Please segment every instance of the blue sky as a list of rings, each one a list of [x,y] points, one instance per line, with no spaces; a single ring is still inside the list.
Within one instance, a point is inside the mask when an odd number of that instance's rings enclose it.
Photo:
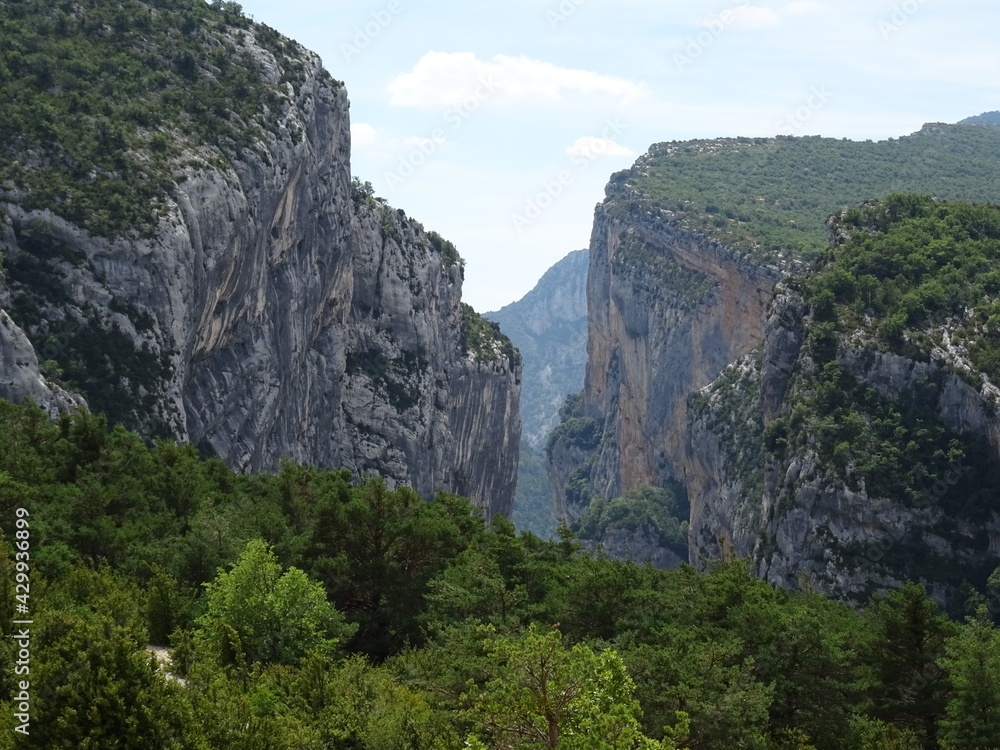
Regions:
[[[528,292],[544,271],[568,252],[588,245],[593,212],[611,173],[627,167],[654,142],[724,136],[818,135],[877,140],[909,134],[926,122],[951,122],[1000,107],[1000,45],[995,40],[1000,8],[993,0],[793,0],[787,1],[508,0],[501,2],[382,0],[349,3],[326,0],[246,0],[243,11],[318,52],[333,77],[345,81],[351,101],[353,174],[372,183],[377,194],[454,242],[467,262],[464,298],[480,311],[494,310]]]

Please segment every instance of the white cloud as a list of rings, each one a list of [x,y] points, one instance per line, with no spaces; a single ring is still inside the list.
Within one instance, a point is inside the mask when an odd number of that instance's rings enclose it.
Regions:
[[[784,8],[783,12],[788,15],[802,15],[826,11],[826,6],[822,3],[811,0],[797,0]]]
[[[591,136],[585,136],[578,139],[565,150],[567,154],[589,157],[604,156],[635,156],[634,152],[612,140]]]
[[[764,7],[754,7],[743,5],[721,12],[720,17],[725,23],[750,28],[759,28],[775,26],[780,24],[780,18],[777,12],[770,8]]]
[[[785,17],[812,14],[826,10],[823,4],[814,0],[796,0],[778,10],[768,7],[756,7],[745,3],[705,18],[701,21],[701,25],[711,29],[719,29],[731,26],[749,28],[766,28],[780,25]]]
[[[369,147],[375,145],[378,140],[378,135],[375,128],[365,123],[356,122],[351,124],[351,141],[353,147]]]
[[[407,148],[413,148],[426,149],[432,146],[437,146],[446,143],[447,139],[443,137],[437,137],[433,138],[416,136],[407,137],[403,142],[403,146]]]
[[[623,78],[603,75],[587,70],[564,68],[551,63],[522,56],[516,57],[497,55],[488,60],[481,60],[472,52],[450,53],[432,51],[423,56],[409,72],[399,75],[389,84],[390,104],[394,106],[427,107],[463,107],[473,109],[494,98],[509,103],[550,103],[563,101],[564,96],[573,94],[603,95],[620,100],[624,104],[646,96],[645,86]]]

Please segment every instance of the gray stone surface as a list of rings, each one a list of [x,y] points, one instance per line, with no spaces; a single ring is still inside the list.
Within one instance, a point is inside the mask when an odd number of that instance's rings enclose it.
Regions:
[[[83,264],[61,264],[63,285],[72,302],[48,307],[45,316],[75,315],[84,325],[119,326],[133,343],[169,360],[170,374],[155,384],[151,408],[133,414],[130,427],[143,430],[160,423],[177,439],[194,442],[243,472],[274,469],[281,457],[324,467],[342,467],[411,485],[427,497],[439,489],[467,494],[490,512],[509,513],[513,498],[520,429],[518,410],[519,366],[500,355],[484,363],[463,352],[461,340],[462,264],[447,266],[429,242],[421,225],[380,201],[351,194],[349,104],[346,91],[322,71],[318,56],[301,50],[307,79],[296,91],[289,85],[272,133],[221,168],[216,152],[194,153],[175,174],[177,185],[155,237],[108,240],[91,235],[46,211],[25,211],[15,193],[0,194],[6,255],[22,252],[10,227],[39,221],[56,240],[87,259]],[[28,396],[64,409],[74,401],[46,384],[22,332],[4,314],[0,319],[0,383],[9,397]],[[148,330],[137,330],[135,321],[111,308],[114,299],[152,317]],[[264,48],[253,49],[277,83],[279,66]]]
[[[708,384],[727,366],[761,342],[766,308],[780,271],[749,264],[737,253],[680,226],[668,212],[637,214],[622,210],[633,197],[609,185],[609,196],[596,210],[589,255],[588,288],[588,356],[584,392],[584,412],[603,423],[603,437],[595,455],[556,441],[549,467],[556,513],[575,522],[587,506],[567,499],[567,489],[573,477],[585,472],[593,497],[615,497],[630,489],[687,482],[686,435],[687,398],[691,392]],[[645,258],[629,251],[628,246],[642,246]],[[648,549],[642,549],[642,557],[651,557]],[[699,512],[692,497],[692,514]],[[638,546],[634,559],[641,559]]]
[[[701,513],[691,521],[691,561],[729,551],[752,560],[759,577],[787,587],[807,585],[834,597],[863,600],[874,590],[898,587],[904,582],[890,560],[900,554],[934,556],[944,565],[974,568],[988,562],[984,555],[1000,561],[1000,513],[988,514],[985,523],[971,524],[960,515],[949,515],[933,501],[915,504],[870,494],[863,481],[854,488],[818,458],[814,439],[780,459],[762,454],[763,482],[755,483],[750,472],[722,448],[723,436],[738,431],[754,420],[760,428],[778,416],[789,416],[791,402],[808,396],[809,374],[815,366],[802,344],[804,303],[797,295],[780,285],[769,317],[759,366],[749,357],[744,363],[747,381],[759,382],[759,398],[748,400],[743,410],[726,408],[726,397],[743,382],[722,379],[701,391],[710,399],[707,412],[689,420],[690,490],[700,496]],[[836,359],[846,372],[890,399],[897,399],[920,381],[941,382],[935,406],[939,421],[954,432],[986,439],[991,450],[1000,455],[998,416],[993,406],[995,388],[985,380],[978,390],[956,372],[943,352],[924,362],[882,351],[859,335],[841,340]],[[924,582],[941,603],[955,593],[930,576]],[[940,479],[942,489],[976,466],[956,465]],[[986,550],[980,546],[985,533]]]

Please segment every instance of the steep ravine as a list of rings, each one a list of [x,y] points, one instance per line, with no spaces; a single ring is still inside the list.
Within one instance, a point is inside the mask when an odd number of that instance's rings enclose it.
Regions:
[[[839,596],[853,596],[882,580],[838,567],[844,559],[865,560],[864,544],[886,542],[876,523],[884,497],[852,504],[832,476],[818,477],[820,464],[803,454],[788,473],[777,476],[763,445],[765,427],[785,405],[785,387],[798,367],[807,307],[787,288],[771,303],[775,286],[782,278],[804,275],[829,241],[825,221],[834,211],[900,190],[951,200],[997,201],[995,162],[999,137],[994,129],[934,123],[907,137],[876,143],[823,138],[721,139],[654,144],[631,168],[610,177],[606,199],[595,211],[588,276],[588,361],[582,397],[552,433],[548,466],[556,514],[579,526],[587,510],[649,485],[674,494],[678,513],[690,522],[688,558],[693,563],[731,551],[751,557],[762,576],[795,586],[799,569]],[[851,376],[878,389],[888,382],[943,378],[942,373],[874,356],[869,346],[846,347],[841,360]],[[978,400],[947,380],[940,407],[959,417],[943,422],[963,440],[985,424]],[[960,565],[996,544],[980,534],[972,545],[958,536],[945,536],[963,550],[950,558]],[[652,557],[647,541],[623,539],[613,539],[617,556]],[[815,480],[816,501],[775,490],[787,481],[793,489]],[[911,541],[920,549],[920,531],[879,557],[898,557]],[[946,513],[916,526],[922,530],[951,522]],[[885,580],[900,581],[901,566],[884,564]],[[855,539],[846,531],[856,521],[872,531]],[[828,538],[824,517],[845,511]],[[932,540],[923,549],[940,551],[945,542]]]
[[[587,316],[586,290],[588,259],[586,250],[577,250],[567,255],[545,272],[534,288],[519,300],[484,316],[498,324],[519,350],[523,360],[521,399],[522,434],[515,505],[510,519],[521,530],[530,531],[543,538],[553,538],[557,529],[546,466],[545,451],[549,434],[559,421],[559,411],[567,395],[578,392],[582,386],[586,364]]]
[[[587,322],[587,288],[588,254],[586,250],[577,250],[567,255],[545,272],[534,288],[520,299],[494,312],[485,313],[485,317],[496,322],[518,348],[522,356],[524,381],[522,390],[523,440],[537,451],[543,451],[549,434],[558,422],[558,410],[567,395],[578,392],[582,386],[586,362]]]
[[[582,407],[586,417],[600,423],[599,445],[582,447],[574,438],[554,440],[550,465],[557,515],[574,522],[584,512],[590,496],[614,497],[642,485],[662,486],[685,477],[679,464],[688,393],[711,382],[725,366],[753,348],[761,338],[765,307],[779,275],[777,269],[754,265],[721,245],[682,228],[666,210],[657,214],[628,212],[629,195],[612,191],[596,213],[591,242],[588,284],[588,357]]]
[[[254,39],[260,27],[252,27],[230,40],[249,50],[267,84],[280,93],[280,106],[271,108],[271,126],[254,147],[227,152],[209,144],[177,160],[156,232],[102,238],[61,217],[58,209],[28,208],[25,194],[15,188],[0,192],[5,275],[0,326],[0,395],[16,400],[27,395],[50,408],[65,408],[75,401],[56,382],[80,389],[91,407],[148,436],[163,435],[192,442],[242,471],[273,469],[281,457],[325,467],[341,467],[410,484],[427,497],[440,489],[467,494],[491,513],[509,513],[513,498],[520,429],[518,410],[520,364],[500,346],[472,352],[463,339],[462,261],[440,249],[421,225],[351,184],[348,93],[323,70],[318,57],[287,40],[284,48],[301,71],[296,83],[284,83],[280,60]]]

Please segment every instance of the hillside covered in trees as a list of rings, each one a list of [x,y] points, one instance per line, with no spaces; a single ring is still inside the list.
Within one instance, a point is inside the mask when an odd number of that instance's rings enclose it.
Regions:
[[[931,123],[911,135],[885,141],[855,141],[823,137],[725,138],[655,143],[630,169],[614,174],[608,186],[609,193],[623,191],[629,200],[619,201],[619,210],[665,212],[681,225],[748,255],[759,263],[788,267],[796,261],[816,259],[827,247],[826,219],[833,211],[893,192],[928,193],[941,200],[958,199],[985,202],[997,199],[995,175],[1000,164],[1000,130],[988,127]]]
[[[120,427],[107,431],[105,419],[82,412],[51,422],[38,408],[0,403],[0,511],[4,520],[2,636],[11,636],[15,602],[27,601],[31,620],[30,735],[12,732],[17,683],[10,669],[0,675],[0,742],[4,747],[311,748],[761,748],[988,748],[1000,737],[1000,635],[991,619],[1000,601],[1000,579],[991,578],[992,600],[970,599],[967,620],[946,618],[915,584],[876,599],[859,611],[806,590],[790,593],[753,578],[739,560],[721,561],[704,574],[686,566],[670,572],[585,554],[564,528],[559,542],[544,542],[497,517],[488,526],[462,498],[443,494],[428,504],[403,486],[390,492],[382,482],[285,464],[277,474],[237,475],[216,459],[200,460],[192,447],[162,441],[150,447]],[[171,663],[157,666],[146,645],[172,646]],[[13,664],[18,642],[2,638],[3,663]],[[14,598],[18,582],[30,584],[30,593]]]
[[[710,468],[694,476],[689,489],[702,511],[691,532],[698,556],[717,557],[722,536],[737,555],[753,559],[758,576],[791,587],[804,580],[832,596],[864,602],[871,593],[917,579],[933,589],[938,602],[958,609],[972,588],[982,591],[1000,562],[995,543],[1000,515],[999,464],[996,438],[997,276],[1000,265],[1000,210],[996,206],[934,200],[927,196],[894,194],[842,212],[830,221],[835,240],[808,275],[783,281],[774,293],[762,345],[730,366],[713,383],[688,397],[693,465]]]

